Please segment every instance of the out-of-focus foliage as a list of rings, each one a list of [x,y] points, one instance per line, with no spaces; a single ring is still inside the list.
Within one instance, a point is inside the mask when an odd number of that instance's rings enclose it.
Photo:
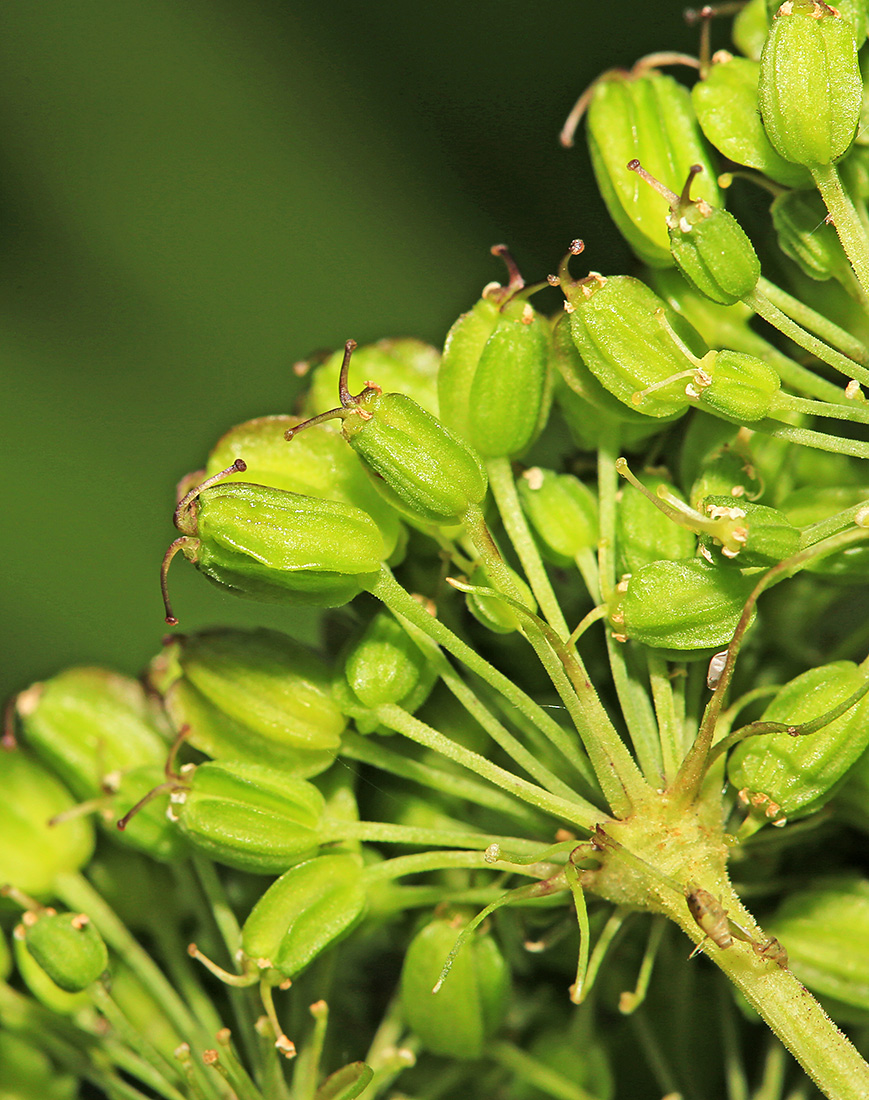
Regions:
[[[610,31],[617,20],[624,63],[648,49],[691,44],[691,32],[668,25],[664,43],[645,4],[630,0],[605,8],[556,0],[529,38],[527,5],[508,0],[494,21],[485,9],[453,0],[433,6],[339,0],[323,7],[269,0],[192,0],[146,4],[42,0],[6,9],[0,43],[0,129],[3,133],[0,253],[0,380],[4,473],[0,610],[7,633],[1,672],[3,694],[70,661],[111,661],[133,672],[150,652],[161,620],[155,570],[167,531],[167,485],[193,464],[222,427],[254,415],[290,411],[297,385],[291,364],[318,348],[405,331],[440,343],[445,326],[478,290],[483,250],[505,238],[531,279],[542,277],[567,240],[580,233],[615,264],[625,259],[582,161],[558,148],[556,129],[576,93],[613,57]],[[197,621],[251,622],[251,611],[185,576],[177,583]]]

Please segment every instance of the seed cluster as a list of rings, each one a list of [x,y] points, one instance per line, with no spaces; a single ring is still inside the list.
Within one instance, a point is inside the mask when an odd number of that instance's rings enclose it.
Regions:
[[[869,672],[866,589],[869,572],[869,318],[869,147],[859,132],[866,5],[749,0],[733,22],[737,55],[708,47],[713,8],[702,9],[699,57],[660,54],[602,75],[581,99],[562,136],[569,145],[584,111],[596,183],[639,263],[631,274],[576,273],[585,246],[574,239],[554,273],[529,286],[503,244],[491,250],[508,268],[450,328],[442,351],[409,338],[346,346],[318,365],[295,365],[306,386],[298,407],[230,428],[184,484],[162,573],[166,621],[176,627],[168,566],[177,552],[223,592],[283,606],[288,632],[207,628],[173,632],[138,681],[103,668],[71,668],[22,692],[9,706],[0,825],[0,880],[12,946],[0,937],[0,1054],[22,1098],[98,1096],[113,1100],[374,1100],[381,1097],[623,1098],[658,1094],[745,1095],[767,1040],[738,1011],[747,1002],[830,1098],[869,1096],[869,1067],[804,986],[846,1026],[869,1010],[869,884],[858,838],[869,832]],[[298,642],[299,606],[318,612],[317,644]],[[763,1096],[787,1075],[767,1056]],[[662,70],[687,64],[692,88]],[[661,1024],[677,1004],[679,1029]]]

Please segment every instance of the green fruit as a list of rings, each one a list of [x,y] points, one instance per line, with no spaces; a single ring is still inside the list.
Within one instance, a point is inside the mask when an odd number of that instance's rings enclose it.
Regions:
[[[551,388],[549,380],[549,324],[521,297],[510,298],[510,288],[490,287],[471,310],[456,321],[447,336],[438,382],[439,401],[443,423],[468,443],[484,458],[519,456],[527,449],[540,432],[548,416]]]
[[[830,165],[847,151],[855,136],[862,106],[863,86],[852,25],[835,10],[818,0],[788,0],[776,13],[762,54],[758,93],[760,110],[767,136],[779,155],[789,162],[812,168]]]
[[[335,941],[347,933],[364,913],[366,902],[360,860],[354,856],[338,854],[319,856],[292,868],[275,881],[253,908],[242,929],[242,947],[245,954],[262,970],[273,969],[288,977],[294,976]]]
[[[437,919],[423,928],[413,939],[406,953],[401,978],[401,999],[405,1017],[425,1048],[433,1053],[459,1059],[474,1059],[483,1056],[486,1041],[497,1029],[505,1016],[510,996],[510,975],[507,965],[491,935],[477,933],[465,944],[453,961],[451,969],[436,994],[432,991],[461,930],[462,921]]]
[[[170,812],[191,843],[217,861],[239,869],[260,873],[280,872],[315,855],[320,844],[319,833],[325,807],[322,795],[311,783],[265,765],[239,762],[208,762],[196,767],[186,786],[180,786],[170,795]]]
[[[865,696],[860,702],[816,731],[798,736],[783,732],[749,738],[737,746],[729,758],[728,777],[757,818],[782,822],[788,818],[804,816],[821,808],[869,745],[869,700]],[[865,684],[868,673],[849,661],[839,661],[808,670],[784,686],[762,714],[761,721],[782,723],[794,727],[818,718],[847,699]]]
[[[618,634],[654,647],[681,650],[707,649],[728,643],[732,637],[745,603],[756,583],[756,579],[694,557],[677,561],[658,561],[644,566],[617,586],[610,603],[610,621]]]
[[[27,912],[23,921],[25,931],[24,942],[30,954],[52,981],[64,991],[74,993],[82,991],[99,978],[108,966],[108,956],[105,944],[91,921],[85,914],[58,913],[50,909],[39,913]]]
[[[588,142],[596,181],[613,221],[640,259],[655,267],[669,267],[672,263],[665,220],[668,203],[658,195],[639,187],[625,166],[636,158],[668,186],[680,188],[692,164],[700,164],[705,170],[700,186],[703,198],[713,206],[721,204],[716,177],[687,90],[673,78],[653,69],[630,74],[615,70],[596,84],[588,110]]]
[[[186,742],[212,757],[269,764],[305,778],[322,772],[333,760],[347,722],[332,696],[331,669],[314,651],[275,631],[263,630],[248,631],[227,629],[177,637],[168,641],[162,654],[151,663],[150,683],[161,692],[176,729],[187,728]]]

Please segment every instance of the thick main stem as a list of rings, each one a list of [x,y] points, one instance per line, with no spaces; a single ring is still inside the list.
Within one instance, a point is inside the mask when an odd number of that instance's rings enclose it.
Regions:
[[[707,941],[703,949],[742,993],[829,1100],[865,1100],[869,1093],[869,1067],[849,1040],[813,997],[789,970],[759,956],[750,944],[735,941],[731,947],[723,950]],[[728,882],[715,884],[715,891],[729,917],[763,942],[763,934]],[[685,903],[674,899],[667,913],[695,943],[701,943],[703,933],[691,916]]]

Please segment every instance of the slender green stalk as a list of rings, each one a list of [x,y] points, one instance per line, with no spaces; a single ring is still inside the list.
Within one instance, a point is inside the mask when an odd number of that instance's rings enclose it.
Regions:
[[[209,908],[230,958],[234,959],[241,945],[241,930],[234,913],[228,902],[213,863],[202,855],[193,853],[193,863],[197,877],[208,902]]]
[[[483,757],[455,743],[396,705],[386,704],[377,708],[376,714],[384,725],[458,763],[546,813],[590,831],[601,816],[600,812],[578,797],[572,801],[555,796],[488,761]]]
[[[830,214],[834,226],[860,286],[864,297],[869,297],[869,243],[864,226],[849,196],[842,186],[836,165],[830,164],[812,168],[812,176]]]
[[[346,730],[342,737],[341,756],[376,767],[383,771],[493,810],[515,819],[531,830],[540,824],[540,817],[523,804],[517,803],[515,799],[469,777],[446,771],[395,752],[377,742]]]
[[[589,547],[579,552],[575,558],[575,563],[588,592],[595,604],[601,604],[601,590],[598,564],[594,554]]]
[[[611,630],[607,628],[605,634],[609,662],[618,699],[637,758],[646,780],[656,786],[660,783],[663,765],[658,728],[645,685],[637,679],[636,671],[629,668],[624,644],[613,639]],[[618,454],[617,440],[600,443],[598,454],[598,488],[600,535],[600,584],[602,597],[606,599],[616,585],[616,570],[614,550],[616,541],[616,502],[619,480],[616,465]]]
[[[617,817],[634,812],[649,790],[641,773],[602,706],[596,690],[578,654],[548,628],[548,632],[540,628],[540,620],[530,615],[523,629],[579,733],[605,796]],[[494,545],[481,513],[469,511],[465,518],[465,525],[478,550],[493,584],[503,593],[517,602],[517,610],[522,606],[513,581]]]
[[[608,719],[587,676],[583,673],[575,677],[586,699],[592,693],[595,705],[595,723],[590,728],[572,700],[570,710],[575,715],[583,728],[578,728],[605,796],[616,813],[622,815],[631,812],[635,800],[645,795],[646,787],[633,761]],[[475,673],[498,690],[521,710],[531,717],[536,720],[542,710],[506,677],[481,658],[442,623],[428,614],[394,579],[384,566],[377,582],[369,590],[390,609],[407,619],[461,660]],[[573,694],[569,688],[565,691],[563,670],[548,662],[547,670],[561,688],[562,699]],[[617,756],[620,766],[617,770],[612,763]]]
[[[795,322],[770,301],[760,290],[756,290],[744,300],[750,306],[766,321],[800,346],[850,379],[855,379],[863,384],[869,384],[869,369],[827,345]]]
[[[564,876],[572,896],[580,937],[580,944],[574,981],[570,990],[571,1001],[577,1005],[583,1000],[588,969],[590,952],[590,926],[584,892],[576,866],[571,852],[564,867]]]
[[[752,1100],[778,1100],[782,1097],[788,1068],[788,1055],[783,1046],[772,1040],[768,1045],[766,1056],[764,1060],[762,1080],[760,1086],[755,1092]]]
[[[574,733],[564,729],[550,718],[553,728],[548,737],[522,713],[514,708],[487,685],[480,685],[488,703],[502,714],[521,734],[524,742],[535,757],[551,758],[551,746],[558,749],[575,770],[587,794],[599,801],[601,797],[600,787],[590,763]],[[543,708],[564,711],[561,702],[550,704],[538,704]]]
[[[631,1014],[637,1010],[646,998],[656,958],[665,929],[667,925],[663,917],[656,916],[651,919],[649,933],[646,946],[634,990],[623,992],[620,997],[619,1004],[619,1011],[626,1015]]]
[[[467,711],[514,762],[544,788],[563,797],[573,798],[573,790],[520,742],[487,708],[472,689],[454,670],[437,646],[404,620],[405,626],[423,650],[431,664],[435,667],[446,686]],[[573,738],[538,708],[547,719],[546,736],[577,769],[589,783],[595,783],[590,764]]]
[[[233,1045],[229,1029],[223,1028],[216,1035],[218,1046],[218,1060],[214,1065],[230,1086],[238,1100],[263,1100],[262,1095],[240,1061]]]
[[[770,414],[773,418],[779,414],[797,413],[864,424],[869,423],[869,403],[852,401],[848,404],[817,401],[779,392],[774,399]]]
[[[629,908],[619,906],[611,914],[603,928],[590,956],[586,972],[586,981],[577,1003],[581,1003],[592,989],[604,958],[616,937],[621,930],[630,913]]]
[[[858,513],[869,508],[869,499],[865,499],[854,505],[801,530],[800,549],[806,549],[854,525]]]
[[[680,737],[670,676],[666,661],[657,650],[647,647],[646,654],[662,756],[664,778],[668,782],[674,778],[681,762]]]
[[[732,992],[725,983],[721,983],[718,993],[719,1009],[718,1013],[724,1056],[724,1070],[727,1093],[727,1100],[749,1100],[749,1087],[736,1019],[736,1010],[734,1006]]]
[[[488,465],[489,483],[506,531],[518,556],[535,597],[547,621],[561,638],[567,638],[569,631],[520,502],[509,460],[505,458],[489,459]]]
[[[93,1037],[12,988],[6,982],[0,982],[0,1020],[14,1032],[27,1038],[47,1054],[59,1068],[72,1074],[105,1093],[109,1100],[149,1100],[145,1094],[126,1082],[106,1065],[106,1058],[95,1056],[96,1049]]]
[[[517,1079],[532,1087],[536,1093],[541,1093],[556,1100],[596,1100],[593,1095],[559,1072],[513,1044],[502,1041],[490,1043],[487,1049],[488,1055],[505,1068],[515,1074]]]
[[[320,1068],[328,1021],[328,1008],[325,1001],[319,1001],[309,1007],[314,1020],[312,1033],[307,1042],[303,1045],[294,1067],[292,1086],[293,1100],[315,1100],[320,1072]]]
[[[751,423],[751,429],[773,437],[782,439],[812,448],[864,459],[869,458],[869,443],[819,432],[811,429],[795,427],[770,418]]]
[[[439,884],[429,886],[421,885],[395,885],[391,884],[379,889],[377,896],[377,914],[399,913],[409,909],[420,908],[430,909],[442,904],[486,906],[503,892],[500,886],[483,887],[453,890]],[[553,897],[545,900],[550,904],[559,906],[564,903],[560,897]]]
[[[131,1074],[167,1100],[187,1100],[175,1085],[181,1083],[177,1064],[170,1061],[152,1046],[127,1019],[105,989],[97,983],[93,989],[94,1000],[99,1010],[111,1026],[113,1042],[103,1044],[120,1070]]]
[[[650,1019],[646,1013],[639,1013],[631,1017],[633,1030],[645,1057],[654,1075],[661,1094],[666,1094],[665,1099],[678,1097],[682,1098],[684,1094],[664,1047],[655,1033]]]
[[[758,284],[758,289],[771,303],[797,323],[852,359],[864,365],[869,365],[869,349],[859,340],[823,315],[791,295],[767,279],[761,277]]]
[[[158,954],[167,976],[177,991],[184,999],[203,1028],[210,1033],[216,1032],[222,1024],[212,1000],[206,993],[191,966],[185,943],[180,942],[179,929],[172,927],[156,927],[154,934],[156,942],[159,946]]]
[[[767,343],[768,349],[759,356],[775,368],[783,385],[803,395],[832,403],[849,404],[850,400],[845,394],[844,388],[820,376],[810,369],[794,361],[772,345]]]
[[[400,586],[385,566],[371,592],[399,617],[405,619],[429,638],[452,654],[465,664],[467,668],[498,691],[520,712],[547,734],[552,732],[552,727],[564,733],[545,711],[509,679],[481,657],[439,620],[431,615]]]
[[[226,948],[232,966],[238,970],[237,958],[241,943],[241,929],[227,898],[217,871],[213,863],[200,854],[194,852],[192,860],[198,882],[207,903],[209,913]],[[256,1070],[260,1069],[258,1045],[254,1040],[253,1026],[255,1021],[254,1005],[247,990],[228,987],[228,993],[240,1031],[245,1051]]]
[[[453,868],[507,872],[537,879],[545,878],[552,873],[553,865],[546,863],[533,862],[522,864],[499,860],[496,865],[483,851],[432,851],[396,857],[368,866],[364,871],[366,883],[385,882],[409,875]],[[521,844],[532,855],[541,852],[540,846],[524,840]],[[504,890],[498,889],[497,896],[501,896]]]
[[[367,1052],[363,1059],[374,1071],[374,1077],[365,1091],[373,1098],[384,1094],[401,1070],[414,1064],[416,1044],[414,1040],[402,1040],[406,1027],[400,999],[396,996],[389,1005],[379,1025]]]
[[[513,845],[523,848],[530,844],[537,847],[534,842],[523,838],[501,837],[475,831],[464,832],[456,830],[403,825],[386,822],[354,821],[331,821],[327,819],[323,822],[320,832],[321,843],[326,844],[338,841],[357,840],[368,842],[395,843],[405,845],[427,845],[484,850],[494,842],[502,842],[508,846]]]
[[[595,690],[585,672],[581,669],[579,689],[569,684],[550,641],[530,616],[523,624],[523,632],[549,675],[564,705],[581,735],[599,779],[601,775],[600,766],[611,767],[611,761],[602,760],[600,750],[596,753],[587,740],[593,736],[599,724],[604,729],[610,724],[600,704]],[[508,569],[495,545],[481,512],[470,509],[465,518],[465,526],[481,558],[484,567],[495,588],[521,605],[521,596]],[[588,714],[589,710],[597,710],[601,713]],[[564,637],[568,634],[565,624]]]

